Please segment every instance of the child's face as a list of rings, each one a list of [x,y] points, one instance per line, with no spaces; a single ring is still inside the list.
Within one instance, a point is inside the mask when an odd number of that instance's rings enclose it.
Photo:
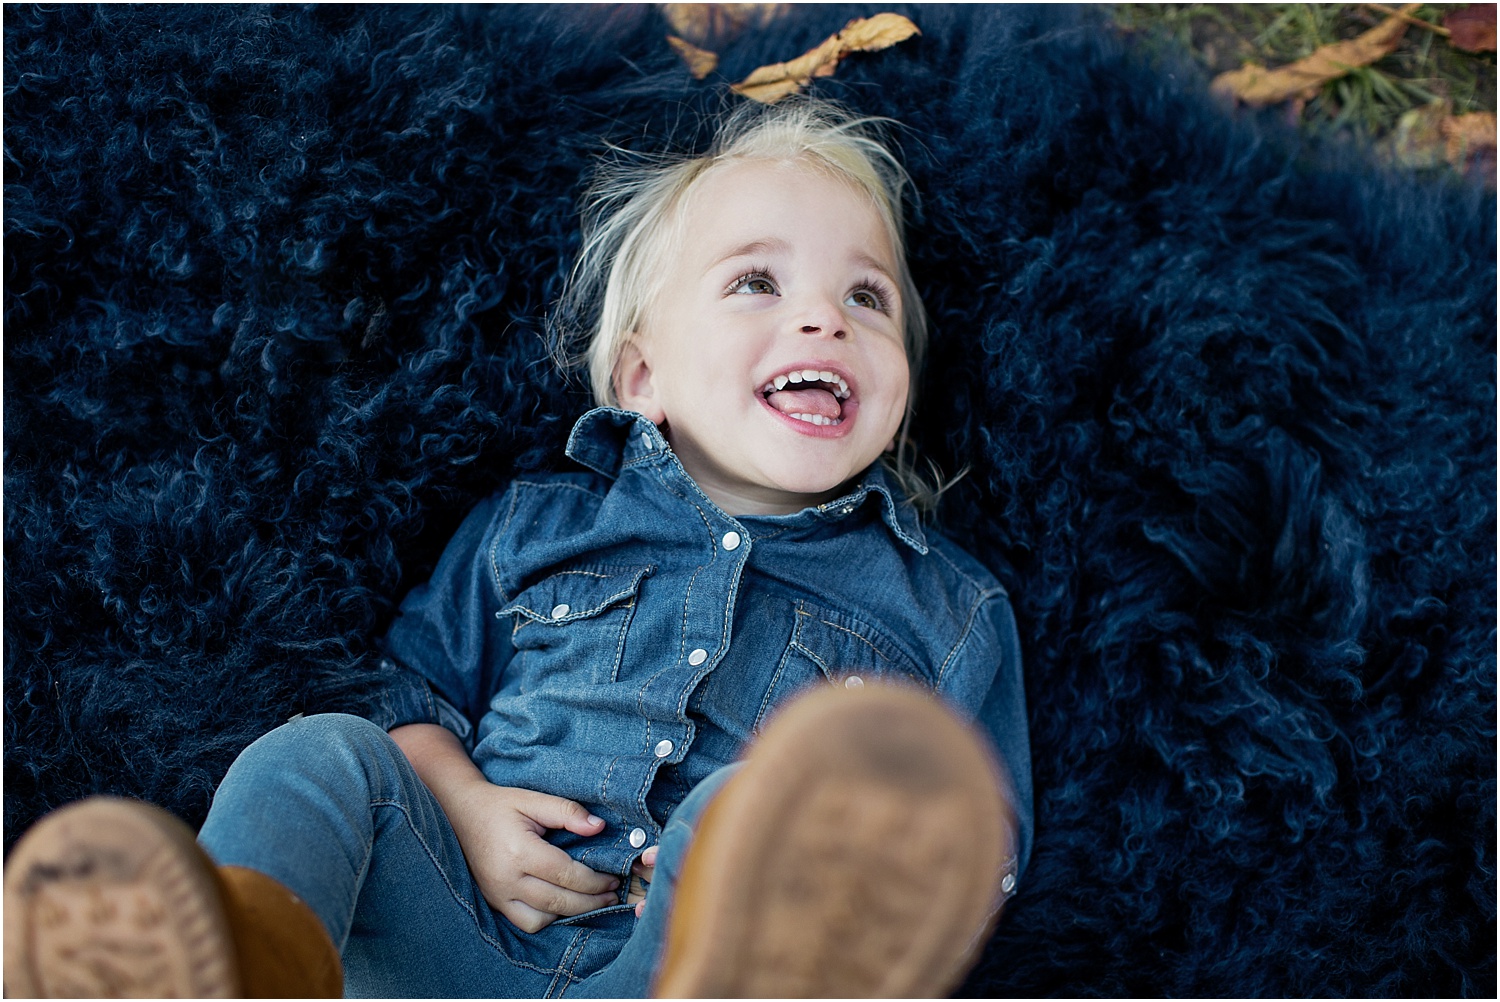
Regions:
[[[839,488],[866,469],[893,440],[904,417],[909,381],[895,257],[888,232],[868,199],[847,184],[801,166],[749,161],[720,169],[701,180],[687,198],[681,247],[668,257],[661,294],[623,352],[615,381],[620,403],[662,425],[682,464],[707,495],[729,514],[787,513],[837,497]],[[804,375],[808,372],[833,374],[832,382]]]

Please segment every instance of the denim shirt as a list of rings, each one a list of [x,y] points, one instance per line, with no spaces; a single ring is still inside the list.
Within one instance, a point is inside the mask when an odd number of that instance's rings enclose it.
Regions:
[[[445,550],[431,580],[410,592],[385,640],[385,656],[402,669],[373,718],[387,729],[411,722],[441,723],[461,739],[488,780],[576,800],[607,823],[599,836],[553,831],[548,839],[591,868],[627,879],[632,864],[658,838],[669,814],[693,786],[735,757],[779,705],[810,685],[856,686],[883,679],[910,680],[936,693],[989,734],[1009,773],[1021,837],[1007,892],[1029,856],[1032,822],[1030,763],[1018,638],[1007,592],[976,560],[918,522],[875,464],[847,496],[791,515],[731,517],[715,505],[689,477],[655,424],[632,412],[599,407],[578,419],[566,454],[588,470],[522,478],[474,508]]]

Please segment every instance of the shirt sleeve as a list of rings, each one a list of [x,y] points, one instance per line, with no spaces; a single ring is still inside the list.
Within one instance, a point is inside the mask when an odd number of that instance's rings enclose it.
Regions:
[[[394,677],[372,719],[388,730],[406,723],[437,723],[454,732],[467,747],[472,747],[474,730],[499,686],[500,678],[512,654],[508,625],[495,619],[501,601],[489,555],[509,503],[509,494],[496,494],[473,509],[447,545],[431,578],[411,591],[402,602],[399,615],[384,638],[383,652]]]
[[[957,663],[946,673],[939,691],[960,706],[979,706],[975,719],[994,744],[1009,780],[1018,829],[1018,844],[1015,874],[1024,872],[1032,848],[1033,808],[1029,735],[1019,639],[1014,614],[1006,592],[998,588],[983,594],[973,612],[968,629],[955,656]]]

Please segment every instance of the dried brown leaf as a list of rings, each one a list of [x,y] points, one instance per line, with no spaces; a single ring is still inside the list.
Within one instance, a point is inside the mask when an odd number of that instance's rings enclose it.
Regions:
[[[716,68],[719,59],[716,53],[702,49],[681,38],[669,35],[666,40],[684,61],[695,79],[703,79]]]
[[[1353,39],[1323,46],[1307,57],[1272,71],[1254,64],[1218,75],[1211,85],[1214,91],[1256,107],[1278,103],[1287,99],[1316,92],[1323,84],[1343,76],[1354,69],[1369,65],[1395,50],[1408,26],[1403,18],[1393,16]],[[1406,4],[1400,10],[1407,15],[1421,4]]]
[[[1496,23],[1496,4],[1474,4],[1444,16],[1443,26],[1450,31],[1449,43],[1456,49],[1469,52],[1496,51],[1497,38]]]
[[[904,16],[892,13],[881,13],[865,19],[852,20],[836,37],[841,40],[847,51],[878,51],[896,44],[920,33],[916,25]]]
[[[1487,150],[1495,150],[1497,143],[1497,125],[1495,113],[1480,112],[1453,116],[1444,121],[1441,128],[1442,134],[1446,141],[1445,156],[1449,163],[1461,169],[1466,165],[1470,158]]]
[[[719,4],[697,3],[668,3],[661,5],[664,18],[677,34],[697,46],[704,46],[711,42],[722,45],[732,40],[746,27],[752,25],[764,27],[783,14],[789,5],[782,3],[731,3]]]
[[[841,60],[852,51],[878,51],[921,33],[909,19],[893,13],[881,13],[870,18],[852,20],[839,32],[831,36],[815,48],[792,60],[760,67],[731,89],[743,96],[768,104],[798,91],[816,77],[832,75]]]

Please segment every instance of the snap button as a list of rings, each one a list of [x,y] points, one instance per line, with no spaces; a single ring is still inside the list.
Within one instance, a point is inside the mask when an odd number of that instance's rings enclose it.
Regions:
[[[553,607],[550,614],[553,619],[559,619],[566,616],[570,611],[570,606],[565,603],[560,603]]]
[[[638,827],[630,832],[628,838],[630,845],[634,848],[639,848],[643,846],[647,839],[646,831]]]
[[[654,749],[654,753],[657,758],[664,758],[670,755],[674,749],[674,745],[671,740],[663,739],[657,743]]]
[[[688,657],[689,664],[693,666],[698,666],[702,664],[707,660],[708,654],[706,650],[699,648],[693,650]]]
[[[1002,878],[1001,885],[1002,893],[1009,894],[1014,890],[1016,880],[1014,874],[1007,874]]]
[[[642,446],[646,451],[654,451],[654,443],[649,433],[642,433],[640,437]]]
[[[723,548],[727,551],[732,551],[738,548],[741,542],[741,537],[737,532],[731,531],[722,536],[722,542]]]
[[[845,679],[844,686],[849,689],[853,689],[862,688],[865,684],[863,679],[859,676],[855,675],[851,675]]]

